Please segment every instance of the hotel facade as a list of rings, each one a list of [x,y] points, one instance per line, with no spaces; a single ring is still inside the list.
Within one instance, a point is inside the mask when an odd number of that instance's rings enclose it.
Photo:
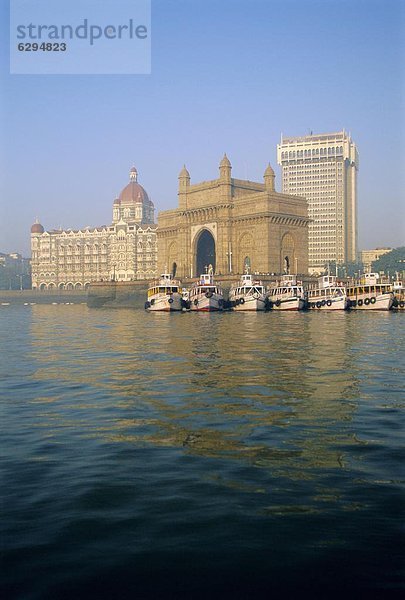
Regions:
[[[308,204],[308,215],[310,219],[308,230],[308,269],[310,274],[322,273],[330,262],[340,264],[356,261],[358,257],[357,212],[357,174],[359,166],[358,151],[350,136],[343,130],[342,132],[311,135],[299,137],[282,137],[277,147],[277,160],[282,172],[282,193],[306,197]]]
[[[151,279],[157,276],[157,241],[156,230],[157,226],[154,222],[154,206],[145,190],[138,182],[138,171],[133,167],[130,172],[130,180],[113,203],[113,215],[112,224],[92,228],[88,227],[77,230],[46,230],[38,221],[31,227],[32,289],[85,289],[93,281],[128,281],[140,279]]]

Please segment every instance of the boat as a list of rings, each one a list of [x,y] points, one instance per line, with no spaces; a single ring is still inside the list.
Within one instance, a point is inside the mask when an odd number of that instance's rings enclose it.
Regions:
[[[258,311],[265,310],[266,306],[266,297],[265,288],[261,281],[254,281],[251,274],[246,273],[241,276],[240,281],[231,286],[229,293],[229,299],[230,307],[236,311]]]
[[[400,310],[405,310],[405,287],[403,281],[399,279],[398,274],[396,279],[392,285],[392,291],[394,295],[393,308]]]
[[[182,293],[182,302],[183,310],[189,310],[190,308],[189,290],[187,288],[183,287],[182,290],[181,295]]]
[[[378,273],[366,273],[361,277],[359,281],[352,284],[347,287],[347,294],[350,301],[350,306],[352,309],[371,310],[390,310],[394,302],[394,294],[392,290],[392,285],[389,281],[385,282],[381,281]]]
[[[163,273],[160,277],[160,279],[152,283],[149,287],[147,293],[147,300],[145,303],[145,309],[152,312],[157,311],[163,311],[167,312],[178,311],[182,311],[186,306],[182,296],[182,291],[180,288],[180,282],[174,279],[173,278],[171,273]]]
[[[199,280],[193,284],[189,291],[189,295],[190,309],[193,311],[218,311],[223,310],[224,304],[223,291],[221,287],[215,284],[212,267],[210,268],[207,273],[201,274]]]
[[[303,287],[301,282],[297,282],[296,275],[284,274],[279,281],[269,287],[267,295],[268,307],[274,310],[301,310],[305,308],[305,296]]]
[[[337,280],[337,276],[325,275],[318,278],[317,283],[309,286],[306,293],[307,309],[324,310],[343,310],[348,309],[350,303],[347,296],[346,290],[343,284]]]

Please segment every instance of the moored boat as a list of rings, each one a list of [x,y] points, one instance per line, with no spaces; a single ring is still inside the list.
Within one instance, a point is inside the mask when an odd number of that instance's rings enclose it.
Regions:
[[[183,310],[188,310],[190,309],[189,290],[183,286],[181,294],[182,296],[182,302]]]
[[[308,287],[306,296],[308,309],[323,310],[346,310],[349,306],[349,302],[344,285],[338,282],[336,276],[326,275],[318,278],[317,284]]]
[[[224,309],[224,303],[223,292],[222,288],[215,283],[212,270],[211,268],[208,273],[201,274],[200,279],[189,289],[189,295],[190,309],[193,311],[219,311]]]
[[[387,282],[381,282],[378,273],[365,273],[360,281],[348,286],[347,290],[347,294],[350,301],[350,308],[358,310],[389,310],[393,307],[394,297],[391,283]]]
[[[149,311],[164,311],[168,312],[175,311],[181,311],[185,306],[179,281],[175,280],[170,273],[163,273],[158,281],[156,281],[150,285],[147,294],[147,300],[145,303],[145,309]]]
[[[405,287],[403,282],[398,277],[393,283],[392,287],[392,291],[394,295],[393,308],[400,310],[405,310]]]
[[[280,280],[273,285],[270,286],[267,293],[268,307],[274,310],[301,310],[305,308],[305,298],[302,284],[298,282],[295,275],[286,274],[282,276]]]
[[[251,274],[247,273],[242,275],[240,281],[232,285],[229,292],[229,300],[231,308],[236,311],[261,311],[266,309],[266,297],[265,288],[261,281],[254,281]]]

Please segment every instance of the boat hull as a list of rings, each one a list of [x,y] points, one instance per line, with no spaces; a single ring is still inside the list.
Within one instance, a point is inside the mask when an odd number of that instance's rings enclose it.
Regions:
[[[400,294],[395,294],[394,292],[394,300],[392,308],[396,310],[402,311],[405,310],[405,296]]]
[[[356,310],[378,310],[387,311],[391,309],[393,304],[394,299],[392,293],[386,293],[370,297],[366,295],[360,295],[356,297],[350,297],[350,305],[351,309]]]
[[[204,294],[205,295],[199,295],[191,299],[190,309],[191,311],[206,312],[220,311],[223,310],[223,297],[213,293],[212,297],[208,297]]]
[[[237,311],[264,311],[266,307],[265,300],[264,298],[245,297],[241,296],[243,297],[230,298],[232,305],[232,310]]]
[[[283,299],[281,298],[275,298],[270,296],[269,299],[271,309],[277,311],[294,311],[303,310],[305,307],[305,302],[303,298],[299,298],[295,297]]]
[[[349,308],[349,302],[347,297],[331,298],[326,299],[324,298],[318,298],[310,298],[307,304],[307,308],[310,310],[345,310]]]
[[[173,312],[182,311],[183,307],[182,298],[179,294],[174,294],[168,297],[167,296],[163,297],[153,298],[145,304],[146,310],[150,312]]]

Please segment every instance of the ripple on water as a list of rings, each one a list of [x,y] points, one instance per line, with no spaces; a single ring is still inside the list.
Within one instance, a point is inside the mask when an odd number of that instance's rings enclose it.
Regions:
[[[2,449],[7,491],[4,497],[4,560],[7,596],[41,598],[122,595],[123,589],[145,597],[163,597],[171,589],[182,589],[184,597],[233,589],[235,599],[251,590],[252,579],[277,594],[306,589],[312,581],[325,590],[363,593],[398,586],[401,563],[398,549],[403,538],[399,517],[403,511],[403,339],[400,315],[316,314],[278,315],[274,314],[162,315],[157,319],[138,310],[93,311],[84,306],[37,306],[11,311],[8,319],[0,321],[0,333],[11,340],[2,364],[3,412],[7,425]]]

